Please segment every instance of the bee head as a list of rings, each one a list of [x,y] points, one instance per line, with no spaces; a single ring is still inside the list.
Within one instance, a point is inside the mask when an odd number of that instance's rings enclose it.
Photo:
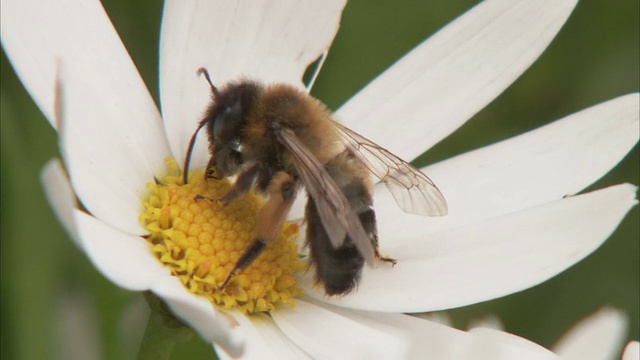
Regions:
[[[212,101],[203,118],[191,138],[186,154],[183,172],[183,182],[188,184],[188,173],[191,156],[199,130],[206,126],[210,145],[209,147],[211,155],[207,168],[208,177],[223,178],[236,172],[242,164],[242,156],[240,152],[241,140],[241,131],[257,95],[261,89],[259,84],[249,81],[242,81],[230,84],[220,91],[213,83],[206,68],[200,68],[197,73],[204,76],[210,86],[212,93]]]
[[[242,139],[242,130],[245,126],[250,111],[260,90],[260,85],[247,81],[228,84],[221,92],[212,86],[213,96],[212,103],[207,111],[205,119],[210,146],[211,157],[208,167],[208,173],[212,177],[220,179],[233,174],[238,171],[243,161],[241,151]]]
[[[210,142],[217,145],[228,147],[238,150],[240,140],[241,130],[246,123],[246,119],[249,113],[259,91],[259,86],[255,83],[243,81],[243,82],[229,84],[223,91],[218,92],[214,92],[214,99],[207,113],[207,130]]]

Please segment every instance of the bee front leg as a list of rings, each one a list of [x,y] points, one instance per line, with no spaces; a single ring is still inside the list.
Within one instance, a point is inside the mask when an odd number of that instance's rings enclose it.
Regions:
[[[206,178],[211,179],[221,179],[231,175],[237,173],[244,164],[244,160],[242,154],[238,151],[233,150],[226,147],[222,147],[216,146],[212,151],[213,154],[209,160],[206,169]]]
[[[218,290],[223,290],[235,274],[249,266],[262,252],[267,244],[275,240],[280,232],[294,201],[297,190],[297,183],[294,178],[285,172],[281,171],[274,175],[267,190],[269,198],[258,214],[257,223],[257,236],[236,263],[233,269]]]
[[[227,192],[219,201],[224,205],[228,204],[241,196],[245,194],[252,188],[260,168],[259,164],[254,164],[240,174],[238,176],[234,184]]]
[[[200,195],[196,195],[195,198],[197,200],[206,199],[215,202],[217,202],[224,206],[239,198],[241,196],[245,194],[252,188],[256,178],[259,171],[259,164],[254,164],[244,171],[239,174],[233,186],[229,189],[225,195],[218,199],[211,198],[204,196]]]

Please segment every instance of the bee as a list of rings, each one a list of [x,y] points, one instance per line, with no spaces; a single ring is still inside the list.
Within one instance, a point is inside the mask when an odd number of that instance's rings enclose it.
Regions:
[[[235,274],[249,266],[260,254],[268,244],[277,238],[300,188],[304,187],[308,193],[305,211],[307,245],[310,251],[310,264],[315,266],[315,281],[323,286],[327,295],[344,295],[357,287],[364,264],[373,265],[378,261],[396,264],[395,260],[380,255],[375,212],[373,208],[371,173],[385,182],[401,209],[410,213],[440,217],[448,212],[446,201],[436,186],[426,175],[390,152],[334,120],[331,113],[323,103],[298,88],[284,83],[264,84],[249,80],[232,81],[219,90],[212,82],[207,71],[201,67],[197,73],[206,77],[212,92],[212,100],[190,141],[186,156],[183,179],[186,185],[190,159],[197,134],[204,126],[208,137],[210,157],[206,170],[207,178],[221,179],[236,175],[235,182],[225,195],[218,199],[212,199],[225,206],[252,189],[267,199],[257,217],[257,236],[241,256],[219,290],[224,289]]]

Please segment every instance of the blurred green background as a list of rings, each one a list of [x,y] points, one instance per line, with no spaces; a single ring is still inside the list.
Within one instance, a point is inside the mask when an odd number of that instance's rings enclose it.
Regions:
[[[57,156],[56,135],[27,95],[3,53],[1,58],[2,202],[1,224],[2,264],[1,353],[3,359],[63,359],[79,352],[83,358],[133,359],[145,319],[145,307],[140,294],[124,291],[109,283],[72,244],[59,225],[45,200],[39,181],[39,171],[47,160]],[[515,84],[455,134],[438,145],[417,162],[420,166],[518,134],[584,108],[639,89],[639,2],[635,0],[609,2],[585,0],[580,2],[561,32],[543,55]],[[489,313],[498,314],[508,330],[549,347],[571,324],[607,303],[625,310],[630,318],[629,339],[639,339],[639,303],[640,263],[638,207],[635,207],[603,248],[567,271],[539,286],[504,298],[449,312],[456,325],[464,328],[469,320]],[[340,30],[313,92],[334,109],[419,42],[473,5],[477,1],[393,1],[353,0],[347,5]],[[154,97],[158,100],[157,53],[162,1],[103,0],[104,5]],[[640,183],[638,146],[620,164],[591,188],[597,188],[623,182]],[[173,358],[214,358],[210,346],[196,338],[176,348]]]

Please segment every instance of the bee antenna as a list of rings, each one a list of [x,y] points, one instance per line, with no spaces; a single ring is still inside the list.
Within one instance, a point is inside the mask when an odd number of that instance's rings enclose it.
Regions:
[[[212,91],[215,97],[219,97],[219,92],[218,90],[213,83],[208,72],[206,68],[202,67],[197,70],[197,75],[201,76],[203,75],[209,84]]]
[[[208,118],[205,117],[199,124],[196,130],[192,136],[189,143],[184,163],[183,174],[183,184],[187,185],[188,181],[188,175],[189,167],[191,156],[195,143],[197,135],[202,128],[206,125]],[[212,92],[216,98],[220,95],[219,91],[213,83],[209,74],[206,68],[202,67],[197,70],[198,77],[203,75],[209,84]]]
[[[196,137],[199,132],[207,123],[208,118],[205,117],[199,124],[196,130],[192,136],[189,143],[185,159],[183,170],[183,183],[185,186],[188,182],[188,176],[189,166],[193,149],[196,141]]]

